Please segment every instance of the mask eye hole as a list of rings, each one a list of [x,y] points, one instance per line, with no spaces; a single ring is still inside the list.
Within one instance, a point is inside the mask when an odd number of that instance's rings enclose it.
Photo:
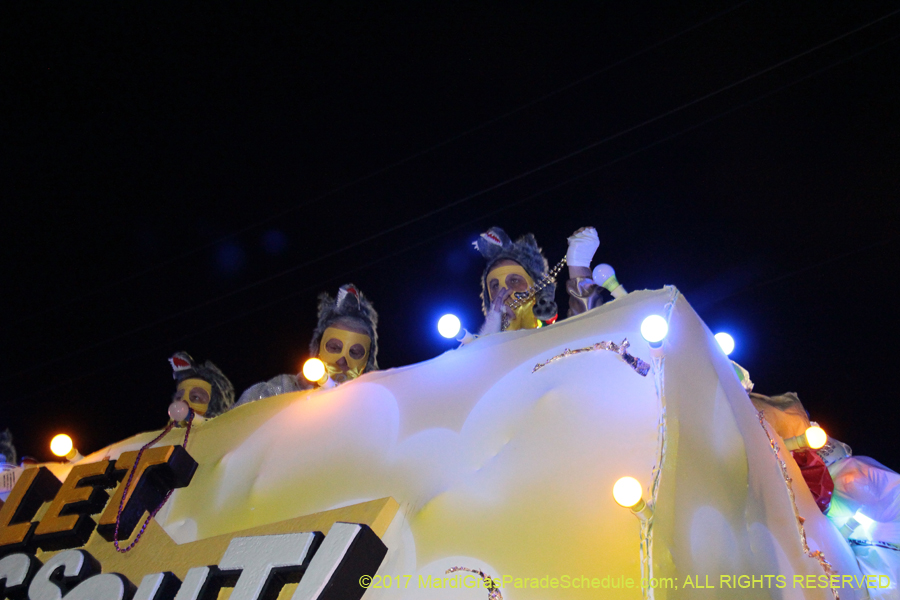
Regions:
[[[336,354],[341,353],[343,349],[343,345],[342,341],[336,338],[331,338],[326,343],[325,347],[328,352]]]
[[[202,404],[209,402],[209,398],[205,390],[201,388],[195,388],[190,391],[189,397],[190,401],[195,403]]]
[[[349,354],[350,357],[357,360],[362,359],[365,355],[365,348],[360,344],[356,344],[351,347]]]
[[[526,287],[526,283],[525,279],[521,276],[516,274],[510,274],[507,278],[506,282],[509,289],[513,289],[520,290]]]

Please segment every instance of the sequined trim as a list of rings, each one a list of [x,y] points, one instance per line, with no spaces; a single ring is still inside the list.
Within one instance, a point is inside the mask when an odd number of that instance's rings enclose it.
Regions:
[[[614,352],[619,355],[621,359],[634,369],[640,376],[646,376],[650,369],[650,364],[641,359],[628,354],[627,349],[630,344],[626,337],[620,345],[613,342],[603,341],[596,343],[588,347],[571,350],[567,348],[562,353],[536,365],[533,369],[533,373],[551,363],[569,356],[591,351],[602,350],[606,350]]]

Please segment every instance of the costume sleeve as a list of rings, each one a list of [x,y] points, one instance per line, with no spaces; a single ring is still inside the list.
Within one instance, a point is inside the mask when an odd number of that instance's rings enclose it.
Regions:
[[[602,287],[596,284],[591,278],[583,277],[577,277],[568,279],[566,286],[566,290],[569,295],[569,307],[568,316],[572,316],[584,313],[602,304]]]
[[[312,385],[300,380],[299,376],[287,374],[283,374],[275,377],[266,382],[261,382],[254,385],[244,391],[234,407],[273,396],[307,389],[311,389]]]

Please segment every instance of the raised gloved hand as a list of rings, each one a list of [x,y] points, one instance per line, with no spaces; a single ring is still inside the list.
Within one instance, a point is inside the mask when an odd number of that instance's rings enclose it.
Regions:
[[[599,240],[597,232],[593,227],[582,227],[576,231],[568,239],[568,248],[566,258],[569,267],[585,267],[589,268],[594,255],[599,246]]]

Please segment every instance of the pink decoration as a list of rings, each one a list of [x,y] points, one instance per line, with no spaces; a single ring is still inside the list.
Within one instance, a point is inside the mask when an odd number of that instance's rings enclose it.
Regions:
[[[189,411],[189,407],[187,403],[182,400],[178,400],[171,403],[168,409],[168,414],[173,421],[178,422],[185,420],[187,418]]]

